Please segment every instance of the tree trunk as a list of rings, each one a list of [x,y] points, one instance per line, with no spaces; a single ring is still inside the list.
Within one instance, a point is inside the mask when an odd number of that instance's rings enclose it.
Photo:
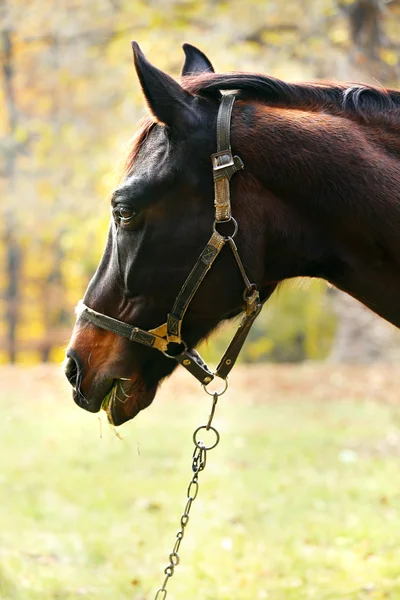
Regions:
[[[3,212],[4,224],[4,239],[6,250],[6,259],[5,263],[6,273],[6,288],[5,293],[6,309],[7,331],[6,337],[7,341],[7,354],[11,363],[16,362],[17,346],[17,330],[19,311],[19,286],[22,252],[16,236],[16,227],[14,213],[12,206],[12,200],[15,188],[15,178],[17,150],[14,141],[14,136],[17,125],[17,112],[14,89],[14,74],[12,33],[4,17],[4,28],[0,33],[1,46],[3,51],[3,83],[5,103],[8,119],[8,134],[12,142],[6,152],[5,161],[5,172],[9,194],[7,205]],[[1,7],[6,18],[7,5],[4,1]]]

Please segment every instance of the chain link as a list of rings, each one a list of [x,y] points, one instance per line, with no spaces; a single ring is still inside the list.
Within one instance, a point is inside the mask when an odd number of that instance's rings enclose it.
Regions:
[[[207,461],[207,452],[216,447],[220,439],[220,435],[216,428],[212,426],[215,410],[219,397],[226,389],[222,393],[214,392],[212,406],[207,425],[203,425],[194,430],[193,439],[195,446],[192,457],[192,466],[193,476],[189,483],[187,490],[187,498],[185,507],[180,519],[180,528],[177,533],[175,542],[172,551],[169,555],[169,562],[164,571],[164,579],[162,585],[157,591],[154,600],[166,600],[167,596],[167,585],[170,578],[174,575],[175,567],[179,565],[180,561],[180,557],[178,553],[189,521],[192,504],[197,497],[199,490],[199,473],[205,469]],[[197,437],[202,430],[214,432],[215,438],[215,442],[207,445]]]

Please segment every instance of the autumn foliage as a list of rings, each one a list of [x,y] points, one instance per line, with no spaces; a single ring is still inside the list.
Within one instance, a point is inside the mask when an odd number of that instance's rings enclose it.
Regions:
[[[399,80],[400,1],[370,0],[314,1],[308,0],[225,2],[162,0],[90,0],[86,2],[45,0],[3,0],[0,4],[0,199],[0,361],[60,360],[74,320],[74,308],[98,262],[103,247],[109,215],[107,197],[117,179],[119,161],[145,108],[131,65],[130,39],[137,39],[159,67],[178,75],[183,59],[181,44],[187,40],[208,52],[219,71],[254,70],[289,79],[330,79],[361,80],[396,86]],[[277,360],[300,360],[306,357],[319,358],[328,355],[335,336],[337,320],[326,296],[324,284],[281,292],[271,310],[259,322],[244,356],[249,362],[267,357]]]

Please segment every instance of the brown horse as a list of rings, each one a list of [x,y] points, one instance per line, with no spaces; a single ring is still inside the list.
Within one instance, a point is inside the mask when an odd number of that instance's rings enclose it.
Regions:
[[[257,285],[264,303],[282,280],[297,277],[320,277],[348,293],[400,328],[400,92],[358,85],[291,84],[258,74],[215,74],[208,57],[192,46],[184,45],[186,57],[180,84],[150,64],[134,43],[135,66],[150,113],[139,130],[126,165],[123,180],[112,196],[112,216],[104,254],[83,300],[91,309],[148,330],[163,323],[182,285],[210,235],[213,219],[213,181],[209,156],[216,151],[216,119],[222,90],[236,90],[232,119],[232,150],[241,157],[246,167],[232,178],[232,207],[240,228],[236,240],[245,269]],[[177,363],[152,348],[143,347],[78,317],[67,354],[66,375],[73,386],[75,402],[89,411],[97,412],[116,381],[123,382],[111,405],[108,416],[116,425],[127,421],[152,402],[160,381],[171,373]],[[195,346],[222,321],[236,316],[243,308],[243,283],[230,252],[224,249],[192,300],[183,324],[183,337],[190,348]]]

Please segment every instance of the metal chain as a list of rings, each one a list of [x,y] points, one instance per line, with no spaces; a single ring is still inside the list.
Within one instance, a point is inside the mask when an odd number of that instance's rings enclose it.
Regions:
[[[195,446],[192,457],[192,466],[193,476],[187,488],[187,498],[185,507],[182,515],[180,519],[180,528],[176,535],[176,539],[172,551],[169,555],[169,562],[164,571],[165,576],[162,585],[157,591],[154,600],[165,600],[167,596],[167,585],[170,578],[174,575],[175,567],[179,565],[180,561],[179,551],[189,519],[192,504],[198,495],[199,487],[198,477],[200,472],[204,470],[207,460],[207,452],[217,446],[220,439],[220,435],[216,428],[212,426],[216,406],[219,396],[226,392],[226,387],[221,393],[215,392],[212,394],[213,398],[212,408],[208,420],[207,425],[203,425],[197,428],[193,434],[193,441]],[[215,436],[214,442],[208,445],[199,439],[199,434],[203,431],[212,431]],[[208,394],[211,394],[206,390]]]

